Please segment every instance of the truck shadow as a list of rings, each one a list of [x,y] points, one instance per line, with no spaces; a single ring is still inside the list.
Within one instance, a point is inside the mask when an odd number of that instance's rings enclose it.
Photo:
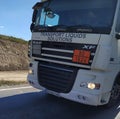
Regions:
[[[12,96],[10,97],[0,98],[0,119],[40,119],[120,119],[120,117],[117,117],[119,113],[120,108],[119,107],[120,103],[111,108],[107,109],[104,107],[96,107],[84,105],[77,103],[53,96],[46,94],[46,92],[42,91],[44,92],[29,93]]]

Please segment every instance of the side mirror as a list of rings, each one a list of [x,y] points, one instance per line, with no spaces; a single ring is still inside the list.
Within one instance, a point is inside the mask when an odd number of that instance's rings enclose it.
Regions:
[[[33,24],[36,20],[37,15],[38,11],[39,10],[34,10],[32,18],[32,20]]]
[[[120,40],[120,33],[117,33],[115,37],[116,37],[116,39]]]
[[[31,33],[33,31],[35,24],[33,22],[30,26]]]

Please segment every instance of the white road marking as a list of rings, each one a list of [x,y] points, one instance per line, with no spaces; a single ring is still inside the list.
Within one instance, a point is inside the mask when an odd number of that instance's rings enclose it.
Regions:
[[[5,91],[17,90],[22,89],[29,89],[33,87],[31,86],[28,86],[24,87],[13,88],[1,89],[0,88],[0,92]]]

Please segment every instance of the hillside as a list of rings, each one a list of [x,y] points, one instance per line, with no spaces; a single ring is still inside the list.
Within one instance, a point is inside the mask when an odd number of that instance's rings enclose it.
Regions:
[[[0,71],[7,71],[20,70],[24,70],[28,69],[28,61],[29,63],[27,54],[28,52],[28,44],[27,42],[23,40],[18,38],[12,37],[1,35],[0,36]]]

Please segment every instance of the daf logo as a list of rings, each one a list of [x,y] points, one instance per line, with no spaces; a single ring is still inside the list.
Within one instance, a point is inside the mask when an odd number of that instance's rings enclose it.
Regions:
[[[90,49],[95,49],[97,47],[93,45],[85,45],[84,44],[83,49],[92,50]]]

